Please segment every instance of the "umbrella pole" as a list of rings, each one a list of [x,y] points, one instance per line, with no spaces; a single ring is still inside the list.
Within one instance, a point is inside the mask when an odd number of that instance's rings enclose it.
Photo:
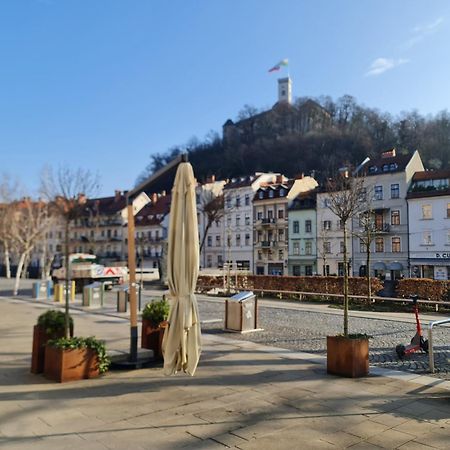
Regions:
[[[128,198],[127,210],[128,214],[128,257],[129,279],[129,292],[130,314],[130,353],[129,358],[130,362],[136,362],[137,360],[138,329],[137,324],[136,278],[136,265],[135,242],[135,224],[133,212],[132,199]]]

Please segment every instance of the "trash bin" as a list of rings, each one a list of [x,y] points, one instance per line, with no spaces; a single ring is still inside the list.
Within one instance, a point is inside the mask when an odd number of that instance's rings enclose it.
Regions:
[[[32,298],[36,299],[41,298],[45,298],[47,299],[51,297],[51,281],[39,281],[33,283],[32,292]]]
[[[57,302],[61,302],[59,303],[65,302],[66,289],[66,285],[63,283],[59,283],[54,286],[54,301]],[[70,284],[69,301],[74,301],[75,297],[75,281],[71,281]]]
[[[243,291],[225,300],[225,329],[232,331],[245,332],[258,330],[258,316],[257,299],[253,292],[249,291]]]
[[[129,297],[128,288],[128,286],[123,286],[118,289],[117,294],[117,312],[127,312],[127,305]]]
[[[95,282],[84,286],[83,291],[82,306],[98,306],[103,307],[104,293],[103,284],[100,282]]]

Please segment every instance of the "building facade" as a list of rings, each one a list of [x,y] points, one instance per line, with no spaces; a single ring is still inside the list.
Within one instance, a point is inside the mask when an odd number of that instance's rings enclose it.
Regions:
[[[276,180],[277,174],[267,173],[256,173],[255,175],[233,179],[224,186],[224,225],[225,239],[224,243],[225,259],[234,269],[252,271],[254,262],[253,245],[253,226],[254,222],[253,207],[253,200],[255,193],[262,185],[272,183]]]
[[[439,280],[450,280],[450,170],[440,170],[438,171],[424,171],[415,173],[407,195],[408,207],[410,266],[410,277],[429,278]]]
[[[316,225],[316,191],[302,193],[293,200],[288,210],[289,233],[288,274],[296,276],[308,276],[317,274],[317,246]]]
[[[370,198],[367,199],[368,207],[373,215],[375,224],[375,237],[371,245],[372,263],[369,269],[371,276],[377,276],[383,279],[392,280],[409,276],[408,243],[408,215],[406,198],[408,189],[415,172],[424,170],[420,156],[417,151],[412,155],[396,155],[396,149],[383,153],[380,158],[369,162],[365,168],[364,186]],[[353,229],[354,233],[352,258],[353,275],[360,276],[365,274],[367,251],[357,234],[362,232],[358,219],[356,217],[353,221]]]

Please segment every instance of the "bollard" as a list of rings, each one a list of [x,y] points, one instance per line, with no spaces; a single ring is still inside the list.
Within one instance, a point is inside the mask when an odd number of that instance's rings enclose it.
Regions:
[[[65,288],[65,284],[61,283],[59,283],[54,286],[54,301],[62,303],[65,302],[65,295],[66,291]],[[70,284],[69,301],[74,301],[75,299],[75,281],[71,281]]]

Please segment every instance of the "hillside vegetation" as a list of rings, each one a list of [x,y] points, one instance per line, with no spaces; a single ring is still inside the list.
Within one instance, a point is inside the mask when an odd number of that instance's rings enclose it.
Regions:
[[[415,150],[419,150],[426,167],[430,169],[450,169],[450,113],[446,110],[431,116],[423,116],[416,111],[406,112],[394,117],[388,113],[366,107],[360,104],[352,96],[345,96],[335,101],[328,97],[313,99],[330,113],[329,125],[318,130],[302,134],[292,134],[275,135],[270,132],[270,126],[267,127],[267,132],[236,146],[225,147],[219,134],[211,133],[202,141],[194,139],[184,146],[173,147],[165,152],[150,156],[151,161],[139,179],[154,172],[181,152],[188,151],[190,161],[193,165],[197,179],[202,180],[213,173],[218,178],[229,178],[250,174],[256,171],[270,171],[281,172],[288,176],[315,171],[315,176],[319,179],[332,175],[342,165],[357,165],[367,156],[374,158],[381,152],[396,147],[398,154],[411,153]],[[261,112],[247,105],[239,114],[238,119],[248,118]],[[295,104],[299,105],[307,99],[298,99]]]

